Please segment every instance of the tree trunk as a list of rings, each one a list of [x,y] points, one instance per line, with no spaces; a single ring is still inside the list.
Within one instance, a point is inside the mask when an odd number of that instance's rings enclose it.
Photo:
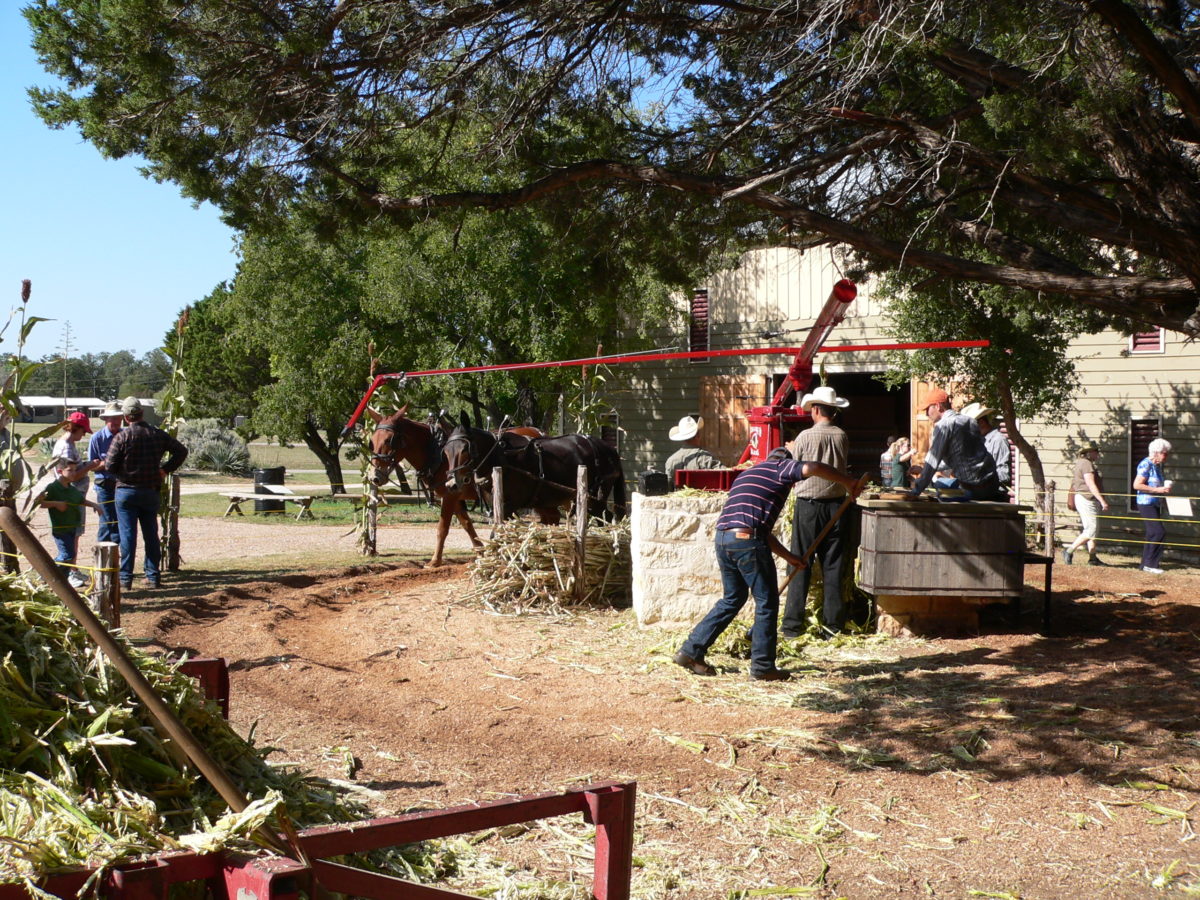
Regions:
[[[331,436],[327,444],[310,420],[305,426],[304,440],[309,449],[316,455],[321,462],[329,481],[332,494],[346,493],[339,452],[340,444],[338,440]]]

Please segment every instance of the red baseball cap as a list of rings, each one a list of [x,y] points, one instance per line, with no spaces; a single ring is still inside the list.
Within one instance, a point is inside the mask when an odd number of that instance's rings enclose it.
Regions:
[[[89,417],[85,414],[77,411],[70,414],[66,420],[71,424],[83,428],[85,432],[92,433]]]

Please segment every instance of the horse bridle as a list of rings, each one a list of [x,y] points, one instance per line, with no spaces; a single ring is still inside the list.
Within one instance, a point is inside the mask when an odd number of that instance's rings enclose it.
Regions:
[[[443,452],[451,445],[460,442],[466,443],[468,449],[465,462],[448,470],[447,475],[456,477],[465,469],[471,469],[474,481],[480,481],[479,473],[489,459],[498,451],[500,444],[498,439],[476,464],[471,465],[475,448],[471,433],[467,431],[465,435],[451,436],[442,447]]]

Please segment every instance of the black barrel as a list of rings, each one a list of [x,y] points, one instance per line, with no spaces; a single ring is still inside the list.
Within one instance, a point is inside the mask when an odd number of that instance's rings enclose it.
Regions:
[[[284,466],[254,470],[254,476],[255,494],[269,495],[271,492],[264,489],[261,485],[283,485],[286,471]],[[285,502],[281,500],[261,500],[255,499],[254,504],[255,512],[283,512],[285,508]]]

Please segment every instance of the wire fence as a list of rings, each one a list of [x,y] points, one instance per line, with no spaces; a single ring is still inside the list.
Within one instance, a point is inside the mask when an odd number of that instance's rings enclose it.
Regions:
[[[1167,529],[1167,535],[1162,541],[1146,541],[1145,535],[1146,518],[1130,508],[1135,497],[1133,493],[1101,492],[1110,508],[1097,514],[1098,526],[1094,540],[1099,550],[1138,556],[1145,545],[1154,544],[1173,549],[1177,558],[1190,564],[1200,564],[1200,518],[1193,518],[1192,503],[1199,498],[1189,495],[1170,495],[1187,502],[1188,513],[1176,516],[1164,510],[1163,516],[1156,521]],[[1050,481],[1040,504],[1034,501],[1035,514],[1026,518],[1026,538],[1049,555],[1059,549],[1070,546],[1082,529],[1082,516],[1066,506],[1066,491],[1056,490],[1055,482]],[[1172,526],[1184,526],[1182,535]]]

